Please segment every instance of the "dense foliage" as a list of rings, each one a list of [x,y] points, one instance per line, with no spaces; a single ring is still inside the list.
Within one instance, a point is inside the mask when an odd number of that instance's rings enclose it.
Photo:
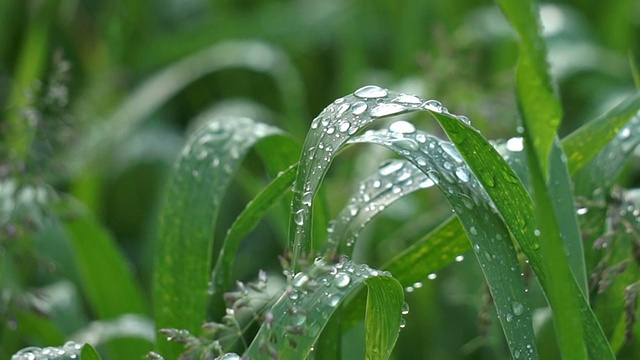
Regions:
[[[634,0],[597,4],[579,0],[539,4],[520,0],[478,1],[307,1],[39,1],[5,0],[0,3],[0,257],[0,358],[141,359],[240,359],[432,358],[441,359],[634,359],[640,357],[640,324],[636,321],[640,283],[640,201],[635,160],[640,136],[640,41],[640,9]]]

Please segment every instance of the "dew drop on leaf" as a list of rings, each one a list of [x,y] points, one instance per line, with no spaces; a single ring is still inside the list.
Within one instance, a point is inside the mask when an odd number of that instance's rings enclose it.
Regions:
[[[514,152],[519,152],[523,150],[523,138],[521,137],[514,137],[507,140],[506,145],[507,150]]]
[[[406,108],[400,104],[390,103],[385,103],[377,106],[371,110],[370,115],[375,118],[381,117],[388,116],[400,113],[406,110]]]
[[[380,166],[379,171],[380,175],[385,176],[387,176],[397,171],[403,167],[403,163],[399,161],[390,161]]]
[[[438,113],[442,113],[443,111],[443,107],[441,103],[439,101],[435,100],[428,100],[422,104],[422,107],[426,110],[427,110]]]
[[[304,211],[305,210],[301,209],[297,211],[296,212],[294,218],[295,223],[300,226],[302,226],[304,223]]]
[[[334,279],[334,284],[339,288],[343,288],[349,285],[349,284],[351,280],[349,275],[345,273],[341,272],[336,275]]]
[[[387,96],[388,94],[387,90],[378,86],[374,85],[368,85],[363,87],[362,87],[355,91],[354,95],[358,97],[367,99],[370,98],[379,98]]]
[[[303,194],[301,199],[301,203],[306,206],[310,206],[312,204],[313,196],[313,192],[309,191]]]
[[[400,94],[392,101],[399,102],[413,104],[420,104],[422,103],[421,99],[416,96],[412,95]]]
[[[397,121],[393,123],[389,126],[389,131],[401,133],[413,133],[417,130],[416,129],[412,123],[406,121],[400,120],[402,121]]]
[[[367,104],[361,101],[357,101],[359,102],[355,102],[351,107],[351,111],[353,115],[359,115],[363,113],[367,110]]]
[[[407,302],[403,302],[402,306],[402,310],[401,311],[402,315],[406,315],[409,314],[410,310],[409,304]]]
[[[511,304],[513,313],[517,316],[523,314],[524,310],[524,305],[521,303],[513,300]]]

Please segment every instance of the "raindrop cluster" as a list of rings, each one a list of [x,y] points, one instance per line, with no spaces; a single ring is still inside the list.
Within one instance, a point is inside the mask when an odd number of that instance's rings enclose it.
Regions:
[[[31,347],[25,348],[19,351],[11,357],[11,360],[35,360],[40,359],[55,360],[80,359],[80,354],[82,349],[82,345],[74,342],[69,341],[60,347],[47,347],[43,348]]]

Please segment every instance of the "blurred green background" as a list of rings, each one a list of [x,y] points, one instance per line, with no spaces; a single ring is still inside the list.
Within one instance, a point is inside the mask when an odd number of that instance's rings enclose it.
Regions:
[[[14,313],[21,311],[29,316],[59,317],[64,338],[84,329],[95,316],[82,303],[73,257],[50,243],[58,234],[50,219],[63,213],[51,199],[68,194],[82,203],[111,232],[126,255],[143,291],[149,295],[157,214],[165,181],[181,145],[203,110],[248,115],[290,131],[301,143],[312,118],[336,98],[370,83],[442,101],[453,113],[464,114],[491,140],[517,135],[517,108],[513,94],[517,50],[515,37],[496,5],[488,1],[407,0],[403,1],[314,0],[174,0],[109,1],[105,0],[1,0],[0,5],[0,179],[0,247],[3,327],[0,333],[0,358],[6,358],[21,347],[57,345],[42,327],[37,331],[22,328]],[[602,2],[575,0],[541,4],[541,11],[551,67],[565,111],[561,136],[605,111],[635,89],[630,65],[640,59],[640,2],[633,0]],[[455,264],[407,296],[411,311],[395,352],[396,358],[494,359],[508,356],[493,311],[486,311],[486,291],[475,261],[471,258]],[[356,257],[376,267],[450,213],[437,193],[422,193],[402,201],[365,230]],[[283,253],[285,225],[263,224],[238,255],[236,277],[245,280],[253,278],[260,267],[278,273],[277,255]],[[362,176],[361,153],[349,150],[334,166],[324,188],[332,198],[344,199],[353,188],[352,176]],[[256,188],[258,165],[250,157],[246,172],[227,196],[229,211],[222,215],[218,232],[222,233]],[[58,309],[48,294],[61,285],[69,296]],[[37,194],[7,201],[27,186],[44,191],[40,202]],[[418,117],[415,125],[439,133],[433,121]],[[329,209],[335,215],[343,202],[330,202]],[[18,267],[7,266],[9,257]]]

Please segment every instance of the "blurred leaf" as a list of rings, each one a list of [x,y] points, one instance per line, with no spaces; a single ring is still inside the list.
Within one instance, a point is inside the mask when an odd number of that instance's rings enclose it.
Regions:
[[[399,282],[404,286],[408,286],[425,278],[426,274],[434,273],[439,270],[452,263],[459,255],[464,253],[471,249],[471,245],[460,221],[457,216],[452,216],[444,222],[437,228],[419,240],[413,245],[387,262],[382,268],[390,271]]]
[[[82,285],[93,309],[100,319],[111,319],[127,313],[134,313],[145,314],[147,310],[139,287],[135,281],[129,265],[121,253],[110,234],[88,214],[84,214],[75,219],[66,221],[64,225],[70,237],[82,279]]]
[[[191,136],[176,163],[174,172],[167,189],[164,206],[160,216],[159,239],[155,256],[154,293],[156,328],[177,328],[196,333],[206,316],[208,284],[212,265],[211,254],[214,244],[213,234],[223,195],[233,175],[252,146],[262,138],[281,134],[278,129],[244,118],[220,118],[211,120]],[[161,341],[157,345],[161,353],[175,358],[182,346]]]
[[[637,117],[640,110],[640,93],[636,93],[625,100],[604,115],[586,124],[562,140],[563,148],[568,158],[569,170],[571,174],[575,173],[598,154],[620,131],[629,121]]]
[[[101,358],[94,348],[89,344],[85,344],[82,346],[82,350],[80,356],[80,360],[101,360]]]
[[[91,163],[94,159],[125,139],[146,119],[180,91],[194,81],[208,74],[224,69],[242,67],[274,76],[276,84],[281,88],[283,102],[293,118],[301,118],[305,104],[303,85],[295,69],[291,65],[286,55],[275,48],[259,42],[249,42],[232,41],[220,43],[188,57],[165,69],[144,82],[114,111],[110,118],[94,127],[87,136],[68,153],[68,162],[78,170],[82,169]],[[293,132],[301,132],[299,121],[290,122]]]

